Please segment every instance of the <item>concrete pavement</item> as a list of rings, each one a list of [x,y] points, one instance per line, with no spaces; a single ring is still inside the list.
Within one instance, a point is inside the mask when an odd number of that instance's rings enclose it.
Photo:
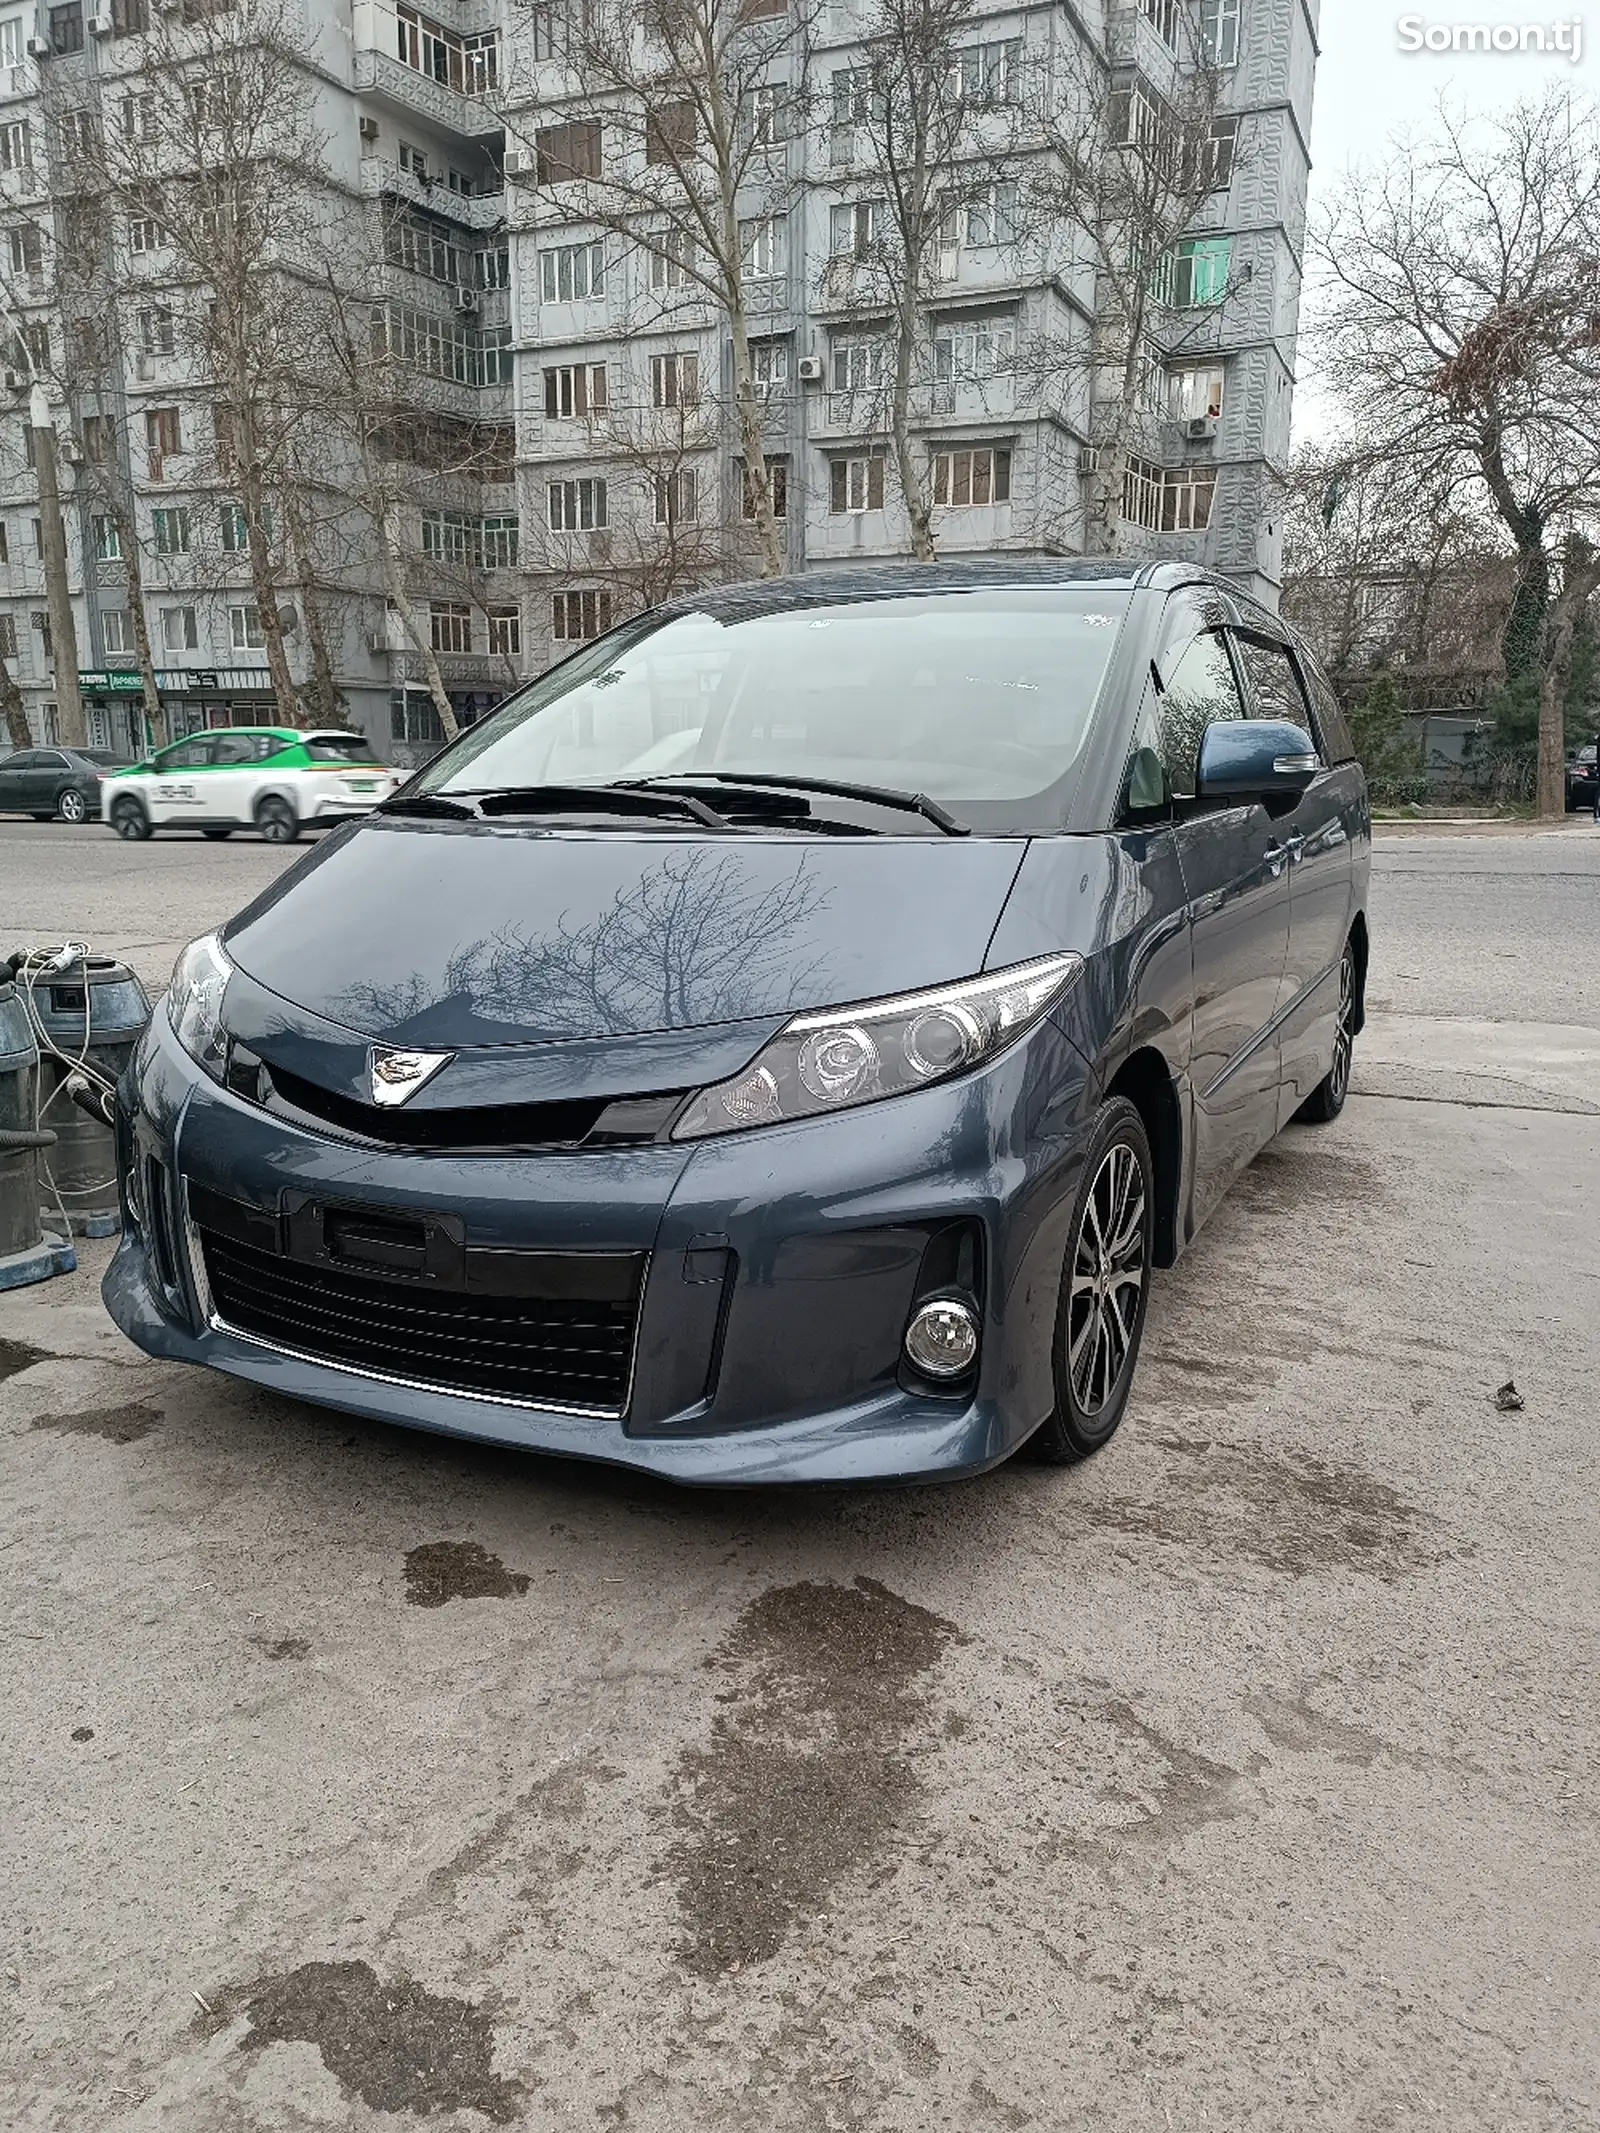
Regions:
[[[104,1323],[89,1272],[0,1305],[0,1594],[6,1607],[1,2078],[17,2128],[197,2133],[313,2128],[871,2129],[1550,2129],[1600,2126],[1596,1755],[1600,1129],[1593,943],[1600,837],[1384,841],[1374,893],[1373,1024],[1348,1112],[1333,1128],[1289,1130],[1250,1170],[1155,1300],[1135,1406],[1106,1454],[1069,1473],[1016,1465],[963,1488],[713,1497],[383,1429],[140,1359]],[[190,850],[154,875],[85,857],[71,929],[176,946],[283,861],[244,844]]]

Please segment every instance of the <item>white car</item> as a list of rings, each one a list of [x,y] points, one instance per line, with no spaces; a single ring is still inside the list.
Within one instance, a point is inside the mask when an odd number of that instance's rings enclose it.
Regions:
[[[109,775],[100,786],[101,815],[124,839],[146,839],[158,828],[199,829],[207,838],[222,839],[237,829],[254,827],[268,841],[292,842],[305,826],[322,826],[368,812],[398,787],[402,775],[379,763],[365,737],[350,729],[303,731],[291,728],[251,727],[204,731],[168,746],[151,759]]]

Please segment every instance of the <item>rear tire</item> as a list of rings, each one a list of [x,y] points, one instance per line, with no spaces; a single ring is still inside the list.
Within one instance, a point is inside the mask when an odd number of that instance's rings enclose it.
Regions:
[[[295,810],[288,801],[276,795],[268,795],[257,804],[254,813],[255,824],[260,835],[267,841],[277,843],[293,842],[300,836],[300,822]]]
[[[87,819],[88,809],[84,797],[76,788],[68,787],[58,795],[55,810],[57,818],[66,823],[76,825],[82,824]]]
[[[1306,1123],[1327,1123],[1336,1118],[1343,1109],[1349,1090],[1353,1055],[1354,1023],[1357,999],[1357,976],[1354,944],[1347,940],[1341,961],[1339,975],[1340,997],[1334,1059],[1329,1073],[1300,1107],[1296,1116]]]
[[[1053,1339],[1055,1410],[1028,1445],[1033,1457],[1050,1464],[1072,1464],[1087,1458],[1107,1443],[1120,1424],[1135,1374],[1149,1296],[1152,1263],[1154,1178],[1148,1134],[1137,1108],[1119,1096],[1103,1105],[1094,1124],[1073,1209]]]
[[[144,841],[152,835],[152,826],[141,803],[131,798],[122,798],[114,803],[110,812],[110,824],[119,836],[129,841]]]

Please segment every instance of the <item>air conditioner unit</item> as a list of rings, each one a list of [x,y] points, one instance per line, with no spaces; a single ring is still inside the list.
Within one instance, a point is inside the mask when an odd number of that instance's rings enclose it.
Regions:
[[[1217,427],[1217,419],[1209,415],[1188,418],[1183,424],[1185,439],[1192,442],[1205,441],[1215,436]]]
[[[20,371],[8,369],[4,375],[6,389],[14,392],[26,389],[30,382],[27,376]]]
[[[1090,447],[1080,447],[1078,455],[1078,472],[1081,478],[1091,478],[1098,470],[1099,457],[1097,449]]]
[[[371,657],[378,658],[387,656],[390,647],[386,633],[372,632],[366,636],[366,648]]]
[[[379,137],[380,128],[377,120],[368,116],[362,116],[359,120],[359,132],[361,140],[374,141]]]
[[[456,311],[464,313],[476,313],[480,308],[480,296],[476,289],[468,285],[457,285],[454,298]]]
[[[504,152],[502,168],[506,178],[523,178],[531,175],[534,167],[534,158],[530,152],[521,148],[511,147]]]
[[[798,359],[796,365],[796,377],[802,383],[820,384],[823,380],[825,371],[823,358],[816,356],[803,356]]]
[[[52,47],[47,37],[33,36],[28,38],[26,48],[28,56],[35,59],[45,59],[51,57]]]
[[[109,11],[92,13],[88,17],[86,23],[87,32],[90,36],[101,39],[111,36],[114,31],[114,18]]]

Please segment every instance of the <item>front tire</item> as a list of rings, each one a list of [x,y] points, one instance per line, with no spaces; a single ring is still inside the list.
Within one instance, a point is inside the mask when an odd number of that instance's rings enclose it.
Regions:
[[[1354,944],[1347,940],[1341,961],[1339,976],[1340,996],[1334,1058],[1329,1073],[1300,1107],[1297,1118],[1309,1123],[1330,1123],[1343,1110],[1349,1089],[1353,1057],[1354,1027],[1357,999],[1357,974]]]
[[[275,843],[293,842],[300,836],[300,822],[295,810],[288,801],[277,795],[269,795],[261,800],[255,809],[254,818],[259,834],[267,841]]]
[[[1034,1456],[1050,1464],[1076,1464],[1108,1443],[1121,1421],[1135,1373],[1147,1309],[1152,1265],[1154,1178],[1148,1135],[1136,1106],[1118,1096],[1103,1105],[1094,1124],[1072,1215],[1053,1340],[1056,1399],[1053,1413],[1029,1443]]]
[[[136,800],[125,798],[114,803],[110,813],[111,825],[119,837],[132,841],[143,841],[152,835],[152,826],[142,805]]]
[[[68,787],[57,796],[56,817],[65,823],[79,825],[86,820],[88,809],[83,795],[74,788]]]

